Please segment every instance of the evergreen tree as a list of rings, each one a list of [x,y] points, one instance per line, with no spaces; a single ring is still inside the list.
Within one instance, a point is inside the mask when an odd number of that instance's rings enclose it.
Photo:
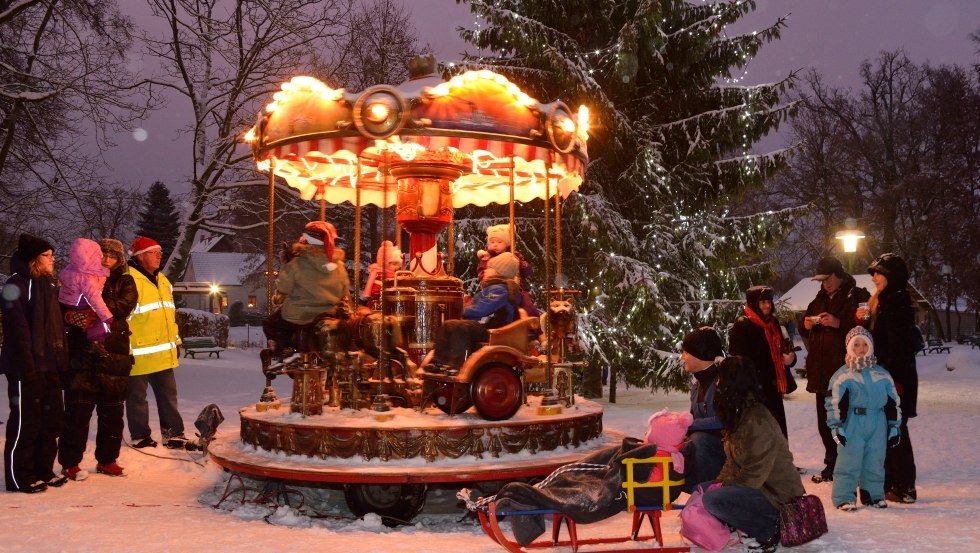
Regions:
[[[151,238],[157,241],[162,247],[163,258],[161,267],[165,266],[168,259],[174,249],[179,233],[179,225],[180,217],[167,187],[161,181],[156,181],[150,187],[146,195],[144,205],[139,214],[137,234]]]
[[[580,332],[593,363],[614,368],[628,383],[668,388],[684,383],[675,358],[682,335],[696,325],[713,324],[724,330],[740,313],[744,288],[773,278],[766,252],[789,229],[797,209],[771,213],[739,213],[737,205],[745,192],[760,188],[766,178],[785,165],[785,150],[757,156],[749,153],[753,144],[788,117],[795,104],[779,102],[795,79],[795,74],[776,84],[739,86],[732,70],[745,66],[763,44],[778,39],[783,20],[753,34],[728,37],[725,28],[756,7],[753,0],[695,4],[676,0],[493,0],[471,0],[471,9],[487,26],[460,32],[465,40],[494,55],[469,59],[470,67],[485,67],[502,73],[542,102],[560,98],[572,107],[583,103],[591,108],[590,162],[584,187],[563,206],[564,277],[568,285],[586,292],[579,306]]]

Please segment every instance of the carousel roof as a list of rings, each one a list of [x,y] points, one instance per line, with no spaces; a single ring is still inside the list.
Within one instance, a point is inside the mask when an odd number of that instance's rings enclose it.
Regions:
[[[453,207],[509,203],[512,178],[515,199],[524,202],[560,194],[564,197],[581,186],[587,160],[588,112],[584,105],[574,114],[560,101],[542,105],[501,75],[485,70],[467,72],[445,81],[431,74],[410,80],[397,87],[377,85],[354,95],[331,87],[313,77],[299,76],[285,83],[244,139],[251,144],[259,170],[271,169],[306,199],[321,199],[334,204],[345,202],[390,206],[395,205],[395,180],[386,169],[394,161],[400,163],[435,155],[449,155],[463,166],[462,175],[453,182]]]

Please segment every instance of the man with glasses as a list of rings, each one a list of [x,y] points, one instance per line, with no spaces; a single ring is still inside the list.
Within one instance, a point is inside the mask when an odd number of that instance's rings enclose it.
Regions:
[[[179,339],[175,315],[176,310],[170,281],[160,271],[162,248],[154,239],[137,235],[130,248],[129,272],[136,282],[138,293],[138,303],[130,320],[131,344],[134,363],[126,405],[127,423],[134,448],[156,447],[157,443],[152,437],[149,422],[149,410],[146,394],[148,386],[152,387],[157,406],[163,443],[171,449],[198,449],[198,445],[184,437],[184,425],[178,409],[176,382],[174,372],[179,363],[177,350]]]

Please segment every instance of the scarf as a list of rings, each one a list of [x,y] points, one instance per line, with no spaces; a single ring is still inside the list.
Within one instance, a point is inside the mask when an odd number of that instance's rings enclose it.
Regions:
[[[763,321],[759,315],[746,304],[743,309],[745,316],[754,324],[764,330],[766,341],[768,342],[776,378],[777,388],[780,393],[786,393],[786,372],[784,369],[782,358],[782,339],[781,332],[777,323],[772,319],[768,322]]]
[[[865,369],[873,367],[878,364],[876,357],[872,354],[861,357],[856,357],[848,353],[845,357],[845,363],[849,369],[860,372]]]

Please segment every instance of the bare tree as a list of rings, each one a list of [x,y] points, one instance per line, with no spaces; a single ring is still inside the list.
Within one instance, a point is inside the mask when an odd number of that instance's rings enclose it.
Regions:
[[[817,73],[808,76],[809,94],[792,126],[795,138],[800,141],[789,170],[776,178],[769,190],[777,205],[811,204],[811,215],[782,249],[811,252],[811,261],[835,250],[834,235],[848,217],[856,219],[868,237],[857,267],[866,266],[873,256],[890,250],[901,254],[908,261],[917,287],[938,308],[953,304],[956,297],[968,297],[975,307],[977,301],[976,268],[980,261],[977,234],[980,217],[977,188],[980,181],[980,148],[977,138],[980,127],[980,86],[977,76],[960,67],[915,65],[901,52],[885,52],[875,61],[861,63],[862,88],[854,92],[827,87]]]
[[[19,231],[42,231],[51,238],[66,238],[86,229],[77,222],[86,219],[86,206],[92,194],[105,193],[95,183],[103,182],[99,152],[111,146],[106,133],[120,129],[152,105],[152,95],[137,85],[126,68],[127,55],[132,39],[132,27],[113,1],[91,0],[23,0],[0,3],[0,216],[0,235],[14,238]],[[43,220],[44,229],[34,228]]]
[[[166,32],[159,35],[144,35],[144,42],[149,52],[163,64],[162,74],[150,80],[188,104],[194,117],[184,129],[191,136],[189,157],[193,162],[190,188],[177,245],[165,268],[166,273],[176,278],[184,272],[193,240],[199,229],[228,234],[241,229],[223,219],[242,187],[241,182],[257,180],[249,162],[250,153],[240,142],[241,135],[254,120],[261,107],[289,76],[307,72],[315,51],[328,52],[347,42],[349,29],[343,25],[344,17],[352,11],[353,0],[271,0],[258,2],[242,0],[147,0],[153,12],[166,23]]]
[[[255,172],[250,151],[240,142],[241,136],[283,82],[298,74],[313,74],[335,88],[357,86],[370,82],[399,84],[407,75],[403,63],[419,51],[409,15],[398,3],[383,0],[367,8],[351,0],[274,0],[263,2],[228,1],[148,0],[155,14],[169,23],[167,35],[144,37],[148,50],[165,64],[164,72],[151,82],[166,87],[191,106],[194,118],[185,129],[192,139],[193,173],[178,244],[165,269],[175,279],[183,273],[195,235],[201,230],[235,236],[240,242],[265,242],[267,181]],[[316,212],[317,206],[299,200],[291,191],[277,196],[277,229],[284,238]],[[281,190],[290,190],[277,182]]]

